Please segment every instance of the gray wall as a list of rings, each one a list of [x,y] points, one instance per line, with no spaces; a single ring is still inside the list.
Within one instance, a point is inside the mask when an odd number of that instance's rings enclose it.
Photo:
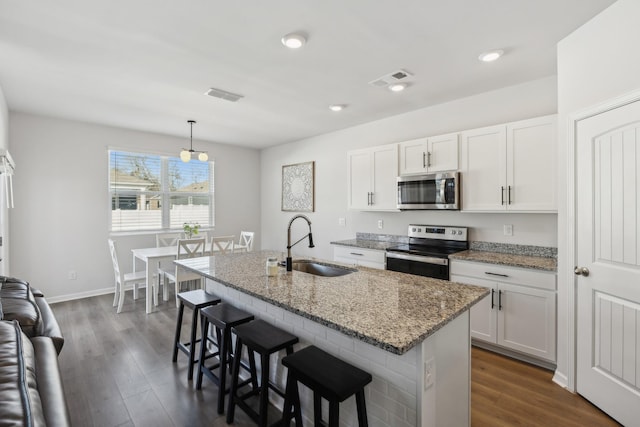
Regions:
[[[10,275],[10,256],[8,248],[10,243],[9,228],[9,219],[7,206],[5,200],[5,187],[4,176],[0,180],[0,235],[4,243],[0,249],[0,275]],[[0,86],[0,148],[8,149],[9,114],[7,105],[2,88]]]
[[[329,241],[354,238],[356,232],[387,233],[405,235],[409,223],[423,223],[441,225],[464,225],[472,227],[470,238],[474,240],[553,246],[557,244],[557,214],[522,214],[504,213],[494,214],[424,211],[389,213],[347,211],[347,151],[354,149],[437,135],[549,114],[556,113],[556,80],[553,76],[547,78],[470,97],[300,141],[263,150],[261,155],[262,213],[263,249],[286,250],[286,226],[293,213],[280,211],[281,191],[281,174],[283,165],[311,161],[316,161],[316,212],[308,214],[313,223],[315,249],[309,249],[302,243],[294,248],[294,253],[331,259],[333,254]],[[503,236],[503,224],[513,224],[514,233],[512,237]],[[294,236],[303,235],[306,225],[301,221],[296,223]],[[346,226],[338,226],[338,220],[346,217]],[[379,218],[385,223],[382,231],[377,228]],[[540,172],[544,173],[545,165],[540,165]]]
[[[17,165],[14,183],[16,209],[10,210],[12,243],[11,248],[11,273],[16,276],[26,278],[53,301],[97,294],[113,290],[113,272],[107,246],[109,210],[107,148],[132,149],[174,155],[188,142],[188,133],[182,138],[18,113],[10,113],[9,147]],[[259,246],[260,230],[260,153],[255,150],[195,140],[194,146],[208,151],[211,159],[215,160],[216,234],[239,234],[240,230],[253,230],[257,232]],[[155,246],[155,236],[149,233],[121,235],[115,237],[124,271],[131,271],[131,248]],[[77,271],[77,280],[68,280],[70,270]]]

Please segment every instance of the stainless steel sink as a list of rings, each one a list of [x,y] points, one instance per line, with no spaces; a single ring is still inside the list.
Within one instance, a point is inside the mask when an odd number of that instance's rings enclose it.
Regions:
[[[294,260],[292,264],[292,269],[317,276],[330,277],[334,277],[346,275],[357,271],[356,269],[330,264],[307,260]]]

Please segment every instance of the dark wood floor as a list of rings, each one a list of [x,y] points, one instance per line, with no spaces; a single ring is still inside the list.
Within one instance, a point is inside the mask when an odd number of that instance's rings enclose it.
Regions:
[[[112,307],[112,296],[108,295],[54,304],[53,309],[65,335],[65,345],[59,357],[67,400],[73,425],[77,427],[104,426],[227,426],[224,417],[217,414],[215,404],[217,396],[216,387],[205,378],[202,391],[196,391],[194,385],[186,379],[186,357],[180,354],[177,365],[171,362],[172,344],[177,310],[173,303],[163,303],[153,315],[146,315],[144,297],[134,302],[128,293],[122,314],[117,315]],[[473,427],[494,426],[613,426],[617,424],[585,400],[551,383],[551,372],[474,348],[472,364],[472,423]],[[242,410],[237,410],[235,426],[253,426]],[[185,317],[182,337],[186,340],[191,316]]]

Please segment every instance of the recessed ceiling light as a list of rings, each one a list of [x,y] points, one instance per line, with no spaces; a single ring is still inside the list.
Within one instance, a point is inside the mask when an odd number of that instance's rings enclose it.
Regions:
[[[345,107],[346,109],[346,105],[342,104],[332,104],[334,105],[330,105],[329,108],[332,111],[337,112],[342,111]]]
[[[303,35],[295,33],[291,33],[282,37],[281,41],[284,46],[291,49],[297,49],[302,47],[306,43],[306,39]]]
[[[485,62],[490,62],[494,61],[498,59],[504,54],[504,50],[495,50],[491,51],[485,52],[480,55],[479,56],[479,60]]]
[[[388,86],[389,90],[390,90],[393,92],[400,92],[406,89],[407,85],[406,83],[396,83]]]

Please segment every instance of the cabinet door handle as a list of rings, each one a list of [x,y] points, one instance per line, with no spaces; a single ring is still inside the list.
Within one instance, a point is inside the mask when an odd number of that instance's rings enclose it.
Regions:
[[[485,272],[486,275],[496,276],[501,277],[508,278],[509,276],[505,274],[502,274],[490,272]]]
[[[426,154],[424,151],[423,153],[423,168],[426,168],[426,161],[425,156],[426,158]]]
[[[494,296],[495,290],[493,289],[491,289],[491,309],[494,309],[495,306],[494,301]]]
[[[501,205],[504,205],[504,190],[505,190],[504,186],[499,187],[501,188]]]
[[[371,205],[374,205],[375,203],[374,194],[376,193],[372,192],[371,193]]]
[[[351,255],[362,256],[364,256],[364,254],[360,253],[350,252]]]
[[[431,152],[427,152],[427,167],[431,167],[431,158],[432,154]]]
[[[511,196],[511,187],[509,184],[507,192],[507,198],[509,206],[511,203],[512,205]]]
[[[370,206],[371,204],[371,193],[369,192],[367,192],[367,205]]]
[[[502,310],[502,304],[501,300],[502,292],[500,289],[498,292],[499,299],[498,306],[499,311],[500,310]]]

